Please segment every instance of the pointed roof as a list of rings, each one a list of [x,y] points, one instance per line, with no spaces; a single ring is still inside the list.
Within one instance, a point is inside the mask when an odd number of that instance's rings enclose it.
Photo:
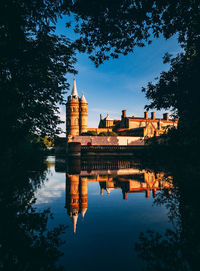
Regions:
[[[82,218],[83,220],[85,215],[85,214],[87,210],[87,208],[83,208],[81,212]]]
[[[73,216],[72,214],[72,218],[73,226],[74,234],[76,234],[76,227],[78,218],[78,214],[74,214]]]
[[[105,119],[106,120],[113,120],[110,116],[108,113]]]
[[[112,188],[106,188],[106,190],[108,194],[109,196],[110,194],[110,192],[114,189]]]
[[[84,93],[82,93],[81,102],[83,103],[87,103],[86,99],[84,95]]]
[[[74,81],[71,95],[73,96],[77,96],[78,98],[78,94],[76,84],[76,80],[74,77]]]

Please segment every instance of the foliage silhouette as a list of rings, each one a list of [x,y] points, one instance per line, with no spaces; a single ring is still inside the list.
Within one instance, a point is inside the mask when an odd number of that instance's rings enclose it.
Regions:
[[[75,31],[81,35],[77,42],[78,47],[90,54],[93,61],[98,65],[111,57],[116,58],[121,54],[125,55],[133,51],[136,46],[142,47],[152,42],[152,39],[162,35],[167,39],[173,35],[178,33],[178,40],[183,45],[191,46],[195,40],[199,39],[200,32],[199,25],[199,1],[193,0],[184,1],[180,0],[175,1],[171,0],[158,1],[152,0],[120,0],[110,1],[104,0],[100,1],[96,0],[74,0],[71,10],[75,13],[77,22]]]
[[[199,65],[200,67],[200,42],[198,48],[194,47],[190,50],[185,53],[181,53],[176,57],[168,60],[170,63],[170,69],[166,72],[162,72],[158,82],[154,84],[150,83],[148,84],[147,88],[143,88],[143,91],[146,92],[146,97],[152,102],[146,107],[147,109],[154,108],[159,110],[163,108],[167,109],[171,108],[176,116],[179,117],[179,138],[181,143],[195,145],[199,144],[199,119],[200,109],[199,105],[200,95],[198,89],[200,74]]]
[[[43,211],[39,211],[33,206],[36,200],[35,193],[41,186],[46,176],[46,167],[44,163],[33,163],[31,165],[27,163],[13,163],[12,171],[10,168],[2,168],[1,173],[1,188],[0,195],[1,203],[0,208],[1,214],[0,237],[0,270],[62,270],[62,267],[57,264],[58,259],[62,254],[59,250],[59,246],[63,244],[59,236],[64,232],[65,228],[62,224],[52,229],[47,229],[48,220],[53,218],[49,208]]]
[[[170,195],[164,190],[158,193],[157,197],[154,200],[154,204],[158,206],[164,205],[168,211],[168,217],[173,226],[172,228],[166,230],[164,234],[150,230],[145,233],[140,233],[139,240],[135,245],[135,250],[144,261],[146,264],[144,270],[176,270],[180,271],[199,270],[199,264],[200,250],[199,241],[200,237],[199,232],[199,227],[200,223],[199,218],[199,202],[198,198],[200,170],[199,166],[197,166],[185,160],[185,164],[184,169],[182,163],[178,163],[172,167],[171,163],[163,165],[164,170],[168,170],[173,178],[174,189],[172,190]],[[157,167],[153,169],[152,164],[150,166],[151,170],[157,170]]]
[[[82,133],[81,136],[97,136],[97,132],[95,131],[89,131]]]
[[[69,39],[55,34],[55,24],[58,18],[61,14],[61,5],[62,1],[31,1],[25,0],[21,1],[7,0],[2,0],[0,4],[0,72],[0,88],[1,92],[0,107],[0,119],[3,130],[1,143],[3,148],[13,148],[18,142],[26,139],[26,137],[33,133],[41,135],[51,135],[59,132],[57,125],[61,122],[58,115],[59,109],[58,105],[64,103],[63,96],[64,92],[69,86],[66,77],[66,73],[76,73],[73,66],[76,60],[74,50]]]
[[[113,132],[108,132],[110,131],[106,132],[103,132],[99,133],[99,136],[118,136],[117,133]]]
[[[163,62],[170,62],[170,70],[167,72],[162,72],[157,83],[153,84],[149,83],[147,88],[141,89],[146,92],[146,97],[152,102],[145,108],[168,109],[172,109],[180,121],[179,126],[181,137],[179,141],[182,144],[191,145],[195,143],[199,144],[199,117],[200,110],[199,101],[200,95],[198,90],[200,74],[199,68],[200,64],[200,8],[198,0],[190,0],[186,1],[178,0],[177,1],[171,0],[158,1],[152,0],[143,0],[139,1],[131,0],[102,1],[94,0],[91,1],[75,0],[72,9],[76,15],[77,23],[75,31],[80,34],[80,38],[76,41],[77,47],[80,50],[89,54],[91,58],[97,66],[110,58],[118,58],[120,54],[126,55],[134,51],[135,46],[142,47],[151,43],[153,39],[162,35],[167,39],[174,35],[178,35],[178,40],[183,49],[181,53],[171,59],[166,55]]]

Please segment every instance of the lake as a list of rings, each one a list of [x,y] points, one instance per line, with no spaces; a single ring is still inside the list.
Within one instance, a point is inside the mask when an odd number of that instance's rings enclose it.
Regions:
[[[0,211],[1,215],[0,232],[0,270],[31,271],[40,270],[51,271],[68,270],[72,271],[85,270],[125,270],[152,271],[156,270],[167,271],[189,271],[198,270],[200,251],[199,187],[200,171],[199,166],[194,163],[163,163],[151,158],[150,163],[144,159],[107,158],[82,160],[76,159],[66,160],[60,157],[48,156],[43,163],[35,159],[32,163],[20,164],[16,162],[11,170],[6,169],[1,172]]]
[[[36,205],[38,210],[51,209],[54,219],[48,225],[51,229],[59,224],[67,225],[66,232],[61,236],[65,243],[60,249],[65,254],[60,258],[59,263],[67,270],[122,270],[125,268],[129,270],[140,270],[144,265],[135,250],[135,246],[139,241],[140,234],[149,230],[163,234],[168,229],[173,229],[173,226],[168,217],[168,210],[164,204],[156,204],[155,200],[164,194],[168,197],[173,189],[173,181],[171,176],[166,177],[164,172],[157,173],[140,168],[131,161],[122,160],[100,161],[86,161],[80,165],[80,161],[76,161],[67,168],[65,161],[60,160],[56,161],[55,157],[47,157],[48,172],[46,178],[42,186],[36,193]]]

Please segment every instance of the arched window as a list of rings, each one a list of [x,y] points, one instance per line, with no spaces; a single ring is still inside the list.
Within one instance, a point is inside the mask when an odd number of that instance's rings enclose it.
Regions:
[[[77,117],[74,121],[74,125],[78,125],[79,123],[79,121]]]

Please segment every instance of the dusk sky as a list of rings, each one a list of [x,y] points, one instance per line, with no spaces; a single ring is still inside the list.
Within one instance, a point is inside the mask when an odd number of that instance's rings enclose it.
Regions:
[[[77,54],[77,62],[75,66],[78,72],[76,79],[79,97],[83,91],[88,103],[88,127],[98,127],[100,113],[102,113],[104,118],[108,114],[115,119],[121,119],[121,110],[126,109],[128,116],[143,116],[144,112],[144,107],[148,102],[141,90],[142,86],[146,86],[149,81],[154,81],[155,77],[159,76],[160,72],[164,70],[168,70],[169,66],[162,63],[163,55],[167,52],[174,54],[178,53],[181,50],[177,42],[176,36],[166,41],[164,38],[154,39],[151,45],[141,48],[136,48],[134,53],[124,56],[120,55],[119,59],[111,60],[107,61],[99,67],[97,69],[90,59],[89,59],[87,54]],[[57,24],[57,32],[65,35],[70,38],[74,38],[74,34],[64,27],[65,21],[64,19]],[[67,75],[68,82],[71,83],[70,92],[67,93],[66,98],[71,92],[73,81],[73,75]],[[65,108],[61,107],[61,119],[65,121]],[[161,117],[163,112],[154,110],[156,113],[156,117]]]

